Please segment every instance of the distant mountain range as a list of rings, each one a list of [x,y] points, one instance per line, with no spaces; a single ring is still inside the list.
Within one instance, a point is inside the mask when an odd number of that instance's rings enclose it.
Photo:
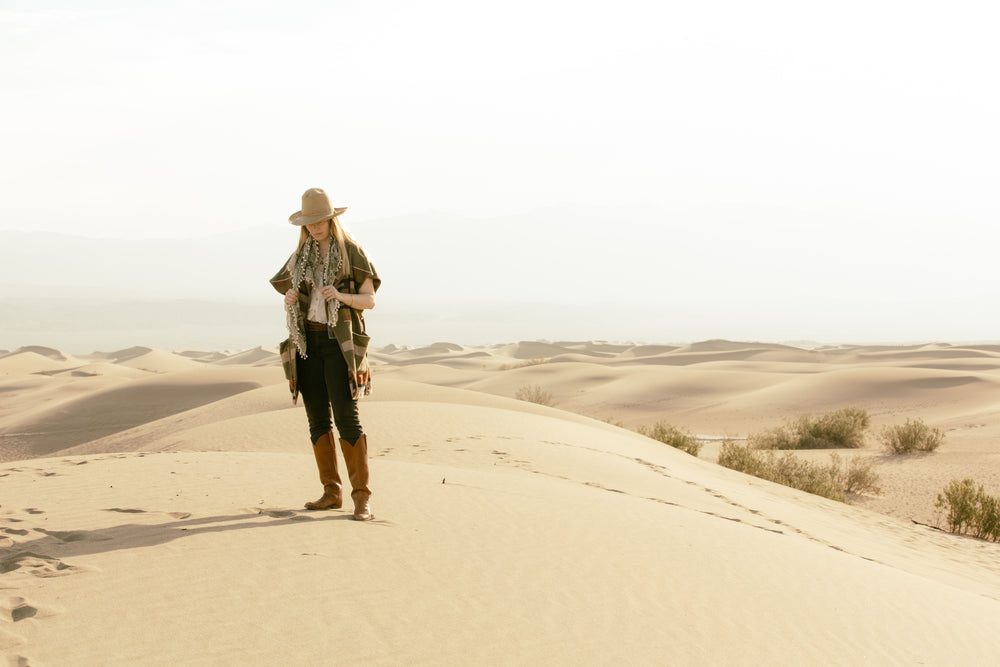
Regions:
[[[12,349],[24,345],[47,345],[80,353],[133,345],[235,349],[274,344],[285,334],[280,299],[267,282],[295,247],[297,230],[281,220],[272,225],[190,240],[140,240],[98,239],[39,232],[0,231],[0,348]],[[571,338],[576,325],[582,338],[600,334],[597,294],[618,292],[615,260],[607,241],[582,231],[581,220],[591,227],[609,212],[581,208],[488,219],[465,218],[437,212],[395,218],[345,223],[367,250],[383,280],[376,310],[367,317],[379,343],[422,344],[448,338],[472,344],[541,337]],[[637,225],[643,216],[637,213],[630,219]]]

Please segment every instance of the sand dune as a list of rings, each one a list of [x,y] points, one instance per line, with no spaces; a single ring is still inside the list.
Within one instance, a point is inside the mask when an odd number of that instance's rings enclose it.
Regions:
[[[482,361],[495,359],[489,353],[481,351],[465,352],[456,352],[452,351],[444,354],[434,352],[426,356],[414,356],[398,353],[392,356],[376,352],[371,355],[372,361],[393,366],[402,366],[420,364],[437,364],[455,368],[482,368]]]
[[[464,346],[442,342],[418,348],[398,348],[395,346],[381,350],[385,353],[390,353],[403,358],[423,358],[431,356],[446,355],[453,352],[460,352],[464,351]]]
[[[197,370],[151,375],[123,384],[118,383],[60,402],[34,402],[16,415],[9,416],[0,421],[0,450],[5,460],[51,455],[75,446],[215,400],[261,386],[253,369],[245,368],[236,373],[217,372],[198,364]]]
[[[97,362],[93,362],[52,372],[53,376],[70,375],[76,377],[110,376],[134,379],[148,376],[150,372],[120,364]]]
[[[0,358],[0,374],[7,375],[21,375],[35,373],[47,373],[65,369],[80,362],[67,358],[57,359],[28,350],[30,351],[16,351]]]
[[[174,353],[187,358],[208,363],[228,359],[231,355],[223,352],[217,351],[189,350],[178,350]]]
[[[57,361],[64,362],[73,359],[59,350],[50,347],[42,346],[22,346],[12,353],[2,353],[5,354],[14,354],[30,352]]]
[[[345,510],[309,513],[300,506],[319,493],[303,408],[292,404],[273,350],[260,347],[225,356],[136,348],[78,358],[22,349],[0,363],[0,578],[0,654],[13,664],[611,664],[991,664],[1000,649],[1000,545],[951,535],[926,526],[933,496],[950,478],[972,475],[1000,496],[1000,372],[993,364],[1000,350],[941,345],[878,349],[858,346],[819,350],[718,340],[680,347],[560,341],[474,348],[451,344],[375,350],[375,393],[360,404],[372,458],[375,522],[353,523]],[[740,436],[803,412],[819,412],[847,405],[866,407],[879,425],[918,415],[947,431],[947,444],[930,456],[887,457],[872,443],[857,454],[876,460],[885,492],[844,505],[748,477],[714,465],[711,442],[698,459],[599,419],[639,426],[663,419],[708,435]],[[552,392],[555,408],[513,399],[518,388],[536,385]],[[802,454],[821,461],[827,451]]]
[[[203,363],[175,354],[160,350],[151,350],[151,351],[123,360],[115,361],[121,365],[136,368],[155,373],[168,373],[201,367]]]
[[[878,368],[838,368],[819,373],[794,375],[784,381],[732,399],[728,405],[735,407],[773,404],[794,412],[812,412],[824,410],[829,406],[862,405],[874,413],[895,412],[942,412],[951,406],[960,408],[988,404],[1000,399],[1000,377],[924,369],[882,367]]]
[[[225,365],[280,366],[281,362],[278,349],[261,346],[219,359],[213,361],[218,365]]]
[[[783,350],[793,352],[800,352],[799,348],[795,348],[785,345],[765,343],[750,343],[717,339],[712,340],[696,342],[681,347],[676,350],[677,354],[726,352],[741,351],[749,349],[758,350]]]
[[[613,356],[614,352],[603,350],[600,346],[562,343],[552,343],[524,341],[500,348],[498,352],[513,359],[522,360],[550,357],[567,354],[581,354],[592,357],[607,358]]]
[[[620,354],[622,358],[655,356],[664,354],[678,349],[677,346],[661,345],[636,345],[623,350]]]
[[[916,350],[908,351],[892,351],[870,352],[862,351],[858,353],[859,359],[865,361],[908,361],[915,360],[938,361],[953,359],[959,359],[1000,360],[1000,355],[986,351],[961,348],[955,349],[951,348],[923,347]]]
[[[125,348],[111,352],[95,352],[90,355],[93,358],[97,358],[119,363],[133,359],[152,352],[152,348],[141,346],[132,346],[134,347]]]

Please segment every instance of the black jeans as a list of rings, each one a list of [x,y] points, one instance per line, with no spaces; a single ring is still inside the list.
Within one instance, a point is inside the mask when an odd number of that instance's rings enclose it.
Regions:
[[[337,340],[329,338],[326,331],[306,331],[306,345],[307,359],[297,357],[298,384],[307,414],[311,439],[314,444],[325,434],[331,431],[331,409],[340,438],[354,444],[363,434],[358,411],[358,402],[351,397],[347,365]]]

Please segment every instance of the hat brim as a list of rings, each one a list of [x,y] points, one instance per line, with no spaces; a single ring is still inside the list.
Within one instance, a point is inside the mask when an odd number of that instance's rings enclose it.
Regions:
[[[332,213],[310,216],[304,216],[301,210],[294,213],[289,217],[290,224],[298,226],[303,226],[341,215],[347,210],[347,207],[335,207]]]

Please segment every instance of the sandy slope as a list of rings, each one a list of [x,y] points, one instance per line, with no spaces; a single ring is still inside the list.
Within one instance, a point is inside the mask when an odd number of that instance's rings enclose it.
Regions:
[[[940,488],[942,476],[972,474],[1000,494],[1000,397],[996,367],[1000,350],[925,346],[903,349],[841,348],[817,351],[719,341],[680,347],[572,343],[522,344],[476,349],[442,343],[422,350],[390,349],[377,353],[376,393],[360,409],[370,437],[376,522],[356,523],[343,511],[311,513],[298,508],[319,492],[302,407],[294,407],[267,349],[250,350],[229,363],[208,355],[187,356],[139,348],[88,362],[101,374],[74,374],[70,363],[36,372],[37,358],[0,375],[0,513],[0,653],[14,664],[608,664],[989,664],[1000,649],[1000,545],[950,535],[909,521],[905,508]],[[713,465],[711,444],[699,460],[618,427],[569,411],[517,401],[511,395],[526,383],[551,390],[559,406],[636,425],[663,418],[708,434],[740,434],[799,412],[862,404],[882,423],[917,414],[949,430],[946,446],[930,456],[889,458],[870,445],[859,454],[877,459],[886,492],[851,507],[750,478]]]
[[[0,356],[0,375],[20,375],[51,372],[69,367],[75,363],[72,359],[54,359],[30,350],[17,351]]]
[[[274,372],[247,367],[219,373],[200,364],[196,368],[172,373],[151,373],[134,381],[118,382],[64,401],[27,401],[23,409],[0,420],[3,448],[21,458],[48,455],[151,421],[261,386],[259,378],[266,377],[270,382]],[[76,383],[63,385],[80,390],[96,378],[81,377]],[[63,378],[53,378],[57,384]]]
[[[862,505],[902,519],[934,524],[939,518],[934,505],[938,494],[951,479],[972,477],[994,495],[1000,495],[1000,350],[990,345],[954,346],[941,343],[909,346],[846,346],[809,350],[780,345],[708,340],[687,346],[637,346],[624,349],[592,343],[558,343],[546,347],[557,356],[543,359],[522,353],[540,350],[531,343],[502,346],[490,352],[510,370],[496,372],[497,367],[482,363],[479,369],[462,369],[438,363],[391,366],[392,355],[386,355],[383,372],[408,379],[511,396],[520,388],[537,385],[550,392],[557,407],[634,427],[664,421],[701,435],[738,437],[776,426],[801,413],[817,414],[848,406],[863,407],[872,414],[874,424],[868,447],[855,454],[875,460],[884,494],[857,500]],[[932,456],[884,457],[876,436],[882,426],[904,422],[908,418],[918,418],[946,432],[946,443]],[[718,442],[706,444],[701,456],[714,461],[719,447]],[[803,453],[803,457],[828,460],[826,452]],[[615,353],[612,357],[578,356],[595,351]]]

